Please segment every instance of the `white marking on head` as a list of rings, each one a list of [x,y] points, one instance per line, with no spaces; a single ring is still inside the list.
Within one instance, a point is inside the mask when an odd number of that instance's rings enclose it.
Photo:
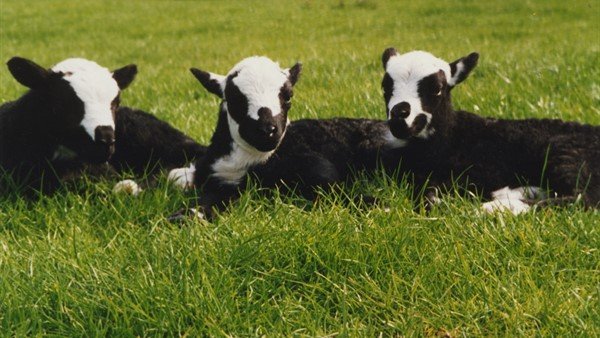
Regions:
[[[438,58],[427,52],[421,51],[413,51],[400,55],[392,55],[387,62],[386,67],[386,71],[393,81],[394,86],[392,94],[387,106],[388,118],[390,111],[393,107],[401,102],[407,102],[411,107],[410,115],[405,119],[406,123],[410,126],[419,114],[425,114],[429,123],[432,117],[430,113],[424,111],[418,91],[419,82],[424,78],[441,70],[445,73],[447,79],[451,78],[451,72],[450,65],[445,61]],[[421,133],[427,133],[426,128]],[[429,136],[424,134],[419,136]]]
[[[288,80],[289,72],[280,68],[279,64],[266,57],[253,56],[245,59],[236,64],[228,74],[228,76],[238,71],[238,75],[232,81],[246,97],[248,101],[248,116],[255,120],[258,120],[258,110],[263,107],[269,108],[274,116],[281,114],[281,106],[279,97],[280,89]]]
[[[111,109],[111,103],[116,98],[119,93],[119,88],[117,83],[108,69],[103,67],[92,61],[79,58],[73,58],[62,61],[51,69],[55,72],[62,72],[65,80],[69,82],[75,93],[84,104],[85,113],[80,125],[84,128],[88,135],[93,139],[95,138],[95,129],[99,126],[109,126],[115,129],[114,121]]]
[[[276,150],[272,150],[265,152],[260,151],[250,144],[240,135],[239,130],[239,124],[235,120],[230,114],[225,104],[224,108],[227,112],[227,117],[230,134],[235,144],[240,150],[245,152],[252,156],[257,158],[257,163],[265,162],[272,154]],[[285,136],[287,128],[283,133],[279,140],[281,142]],[[286,124],[289,125],[290,123],[289,119],[287,119]]]

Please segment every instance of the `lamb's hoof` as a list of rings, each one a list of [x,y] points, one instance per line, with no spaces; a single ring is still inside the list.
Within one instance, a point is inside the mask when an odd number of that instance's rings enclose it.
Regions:
[[[124,193],[130,195],[137,196],[142,190],[136,182],[132,180],[126,179],[128,180],[123,180],[115,184],[113,188],[113,193],[117,194]]]
[[[206,220],[207,218],[203,212],[196,208],[188,208],[190,209],[183,208],[174,213],[167,218],[168,222],[177,223],[182,222],[186,220]]]
[[[193,180],[195,171],[195,167],[196,166],[192,165],[188,168],[179,168],[171,170],[168,175],[168,181],[172,182],[177,187],[183,190],[187,190],[193,188]]]

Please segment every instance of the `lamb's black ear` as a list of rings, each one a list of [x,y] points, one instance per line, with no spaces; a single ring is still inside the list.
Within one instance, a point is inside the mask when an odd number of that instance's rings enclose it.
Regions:
[[[300,74],[302,70],[302,64],[298,62],[296,64],[287,70],[288,74],[288,78],[292,85],[295,85],[299,78],[300,78]]]
[[[473,52],[467,56],[461,58],[451,63],[450,62],[451,73],[451,77],[448,81],[449,87],[453,87],[465,80],[478,63],[479,54],[477,52]]]
[[[45,85],[50,73],[50,71],[25,58],[17,57],[12,57],[7,63],[9,70],[15,79],[21,84],[29,88],[38,88]]]
[[[383,52],[382,57],[382,62],[384,70],[387,68],[387,64],[390,58],[393,56],[398,54],[396,49],[393,47],[389,47]]]
[[[134,63],[120,68],[113,71],[113,77],[116,81],[120,89],[122,90],[128,87],[135,78],[137,71],[137,67]]]
[[[205,89],[223,99],[223,95],[225,84],[226,76],[216,74],[208,72],[195,68],[191,68],[190,71],[203,86]]]

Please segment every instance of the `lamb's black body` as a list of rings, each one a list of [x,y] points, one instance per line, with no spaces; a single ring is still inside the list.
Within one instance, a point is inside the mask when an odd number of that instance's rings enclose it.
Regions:
[[[435,126],[436,132],[427,139],[410,139],[407,146],[396,151],[396,157],[401,158],[402,170],[414,173],[418,184],[424,184],[429,177],[429,187],[450,186],[454,181],[489,198],[490,193],[506,186],[513,187],[525,185],[547,187],[560,196],[574,198],[581,193],[587,206],[597,206],[600,202],[600,126],[594,126],[548,119],[502,120],[482,117],[463,111],[453,111],[448,107],[443,124],[438,122]],[[432,123],[436,123],[435,115]]]
[[[286,185],[298,188],[299,192],[310,198],[315,187],[348,180],[355,173],[359,171],[372,171],[377,167],[381,153],[386,150],[386,141],[385,136],[388,131],[384,121],[367,119],[333,118],[331,119],[306,119],[295,121],[289,126],[285,137],[279,147],[266,164],[256,167],[251,172],[260,180],[262,185],[272,187],[282,183]]]
[[[386,146],[385,136],[388,131],[385,122],[377,120],[340,118],[324,120],[306,119],[293,122],[288,126],[285,136],[279,146],[266,162],[250,166],[243,178],[233,185],[214,176],[213,164],[231,153],[233,140],[230,135],[226,111],[221,109],[218,124],[205,157],[197,161],[193,184],[201,189],[198,202],[204,214],[210,218],[212,214],[212,208],[222,209],[232,200],[238,197],[240,192],[245,188],[248,178],[256,179],[260,186],[270,188],[276,187],[289,188],[309,199],[314,197],[314,189],[345,181],[354,172],[362,170],[374,170],[378,164],[378,155]]]
[[[144,111],[127,107],[120,107],[117,111],[115,119],[115,143],[115,152],[109,162],[117,171],[130,170],[139,175],[153,172],[159,169],[171,169],[182,166],[204,155],[206,148],[169,124]]]

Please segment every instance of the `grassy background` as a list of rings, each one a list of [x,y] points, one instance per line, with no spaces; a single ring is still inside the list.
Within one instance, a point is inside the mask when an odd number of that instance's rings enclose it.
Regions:
[[[428,215],[412,213],[406,186],[381,178],[375,182],[359,182],[355,188],[379,196],[393,211],[361,210],[338,202],[338,194],[327,194],[315,205],[285,197],[264,198],[249,190],[235,207],[212,224],[198,223],[181,228],[167,223],[164,217],[181,205],[186,197],[165,185],[134,198],[110,195],[110,182],[88,185],[84,193],[65,192],[33,202],[0,195],[0,334],[77,336],[196,335],[397,335],[600,335],[600,255],[599,214],[574,208],[544,210],[516,217],[507,215],[478,216],[478,202],[454,197]],[[425,49],[449,61],[473,51],[481,52],[480,64],[470,79],[454,91],[454,106],[484,115],[510,118],[557,117],[600,125],[600,3],[596,1],[384,1],[138,2],[29,2],[1,0],[0,5],[0,61],[20,54],[48,67],[67,57],[82,56],[113,68],[136,62],[141,73],[122,97],[123,104],[148,110],[203,142],[208,142],[216,120],[217,100],[200,87],[186,69],[193,66],[222,74],[246,55],[265,54],[287,66],[302,60],[304,72],[296,90],[290,118],[344,116],[383,118],[380,54],[388,45],[403,51]],[[24,91],[5,69],[0,70],[0,102],[16,99]]]

